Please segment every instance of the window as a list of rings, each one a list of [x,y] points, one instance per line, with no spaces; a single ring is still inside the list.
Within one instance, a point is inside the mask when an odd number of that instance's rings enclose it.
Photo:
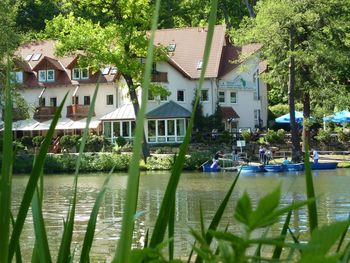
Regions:
[[[57,98],[55,97],[51,98],[50,99],[50,106],[53,107],[57,107]]]
[[[260,123],[260,110],[254,110],[254,123],[255,125],[259,125]]]
[[[177,136],[184,136],[185,134],[185,120],[183,119],[178,119],[177,122]]]
[[[219,91],[218,95],[218,99],[219,103],[225,103],[225,92],[221,91]]]
[[[23,83],[23,73],[22,71],[18,71],[16,72],[11,72],[10,77],[11,75],[11,83],[17,83],[15,84],[22,83]]]
[[[81,79],[88,79],[89,77],[89,72],[87,68],[83,68],[82,70],[81,68]]]
[[[42,97],[40,98],[39,99],[39,106],[41,107],[45,107],[46,103],[45,104],[45,99],[46,98]]]
[[[158,120],[158,124],[157,128],[158,134],[158,142],[165,142],[165,120]]]
[[[30,61],[31,57],[32,59],[33,54],[30,54],[26,56],[24,60],[26,61]]]
[[[156,121],[154,120],[149,120],[148,123],[148,141],[151,142],[156,142]]]
[[[152,73],[157,73],[157,67],[156,63],[152,63]]]
[[[77,80],[75,79],[80,79],[80,69],[78,68],[74,68],[72,74],[72,79]]]
[[[197,70],[198,70],[202,69],[203,63],[203,61],[202,60],[198,62],[197,66]]]
[[[108,75],[109,71],[110,71],[110,67],[107,67],[103,69],[102,72],[103,75]]]
[[[113,75],[117,74],[118,70],[116,67],[113,67],[110,72],[111,75]]]
[[[176,48],[176,44],[174,43],[172,43],[168,45],[167,50],[170,52],[174,52]]]
[[[37,53],[33,55],[32,60],[33,61],[38,61],[40,59],[41,55],[41,53]]]
[[[38,72],[38,76],[39,82],[46,82],[46,71],[44,70],[39,70]]]
[[[49,82],[53,82],[55,79],[55,71],[53,70],[47,70],[47,81]]]
[[[106,98],[106,104],[109,105],[113,105],[113,95],[107,95]]]
[[[104,122],[103,125],[103,132],[105,137],[107,138],[111,138],[111,122]]]
[[[207,90],[201,90],[201,100],[204,102],[209,101],[209,91]]]
[[[72,79],[76,80],[83,79],[88,79],[89,77],[89,72],[87,68],[74,68],[72,72]]]
[[[168,120],[167,123],[167,133],[168,137],[167,140],[168,142],[172,142],[175,141],[175,120]]]
[[[122,136],[125,137],[130,137],[130,129],[129,122],[122,122]]]
[[[120,135],[120,122],[113,122],[113,136],[115,137],[119,137]]]
[[[184,90],[178,90],[177,93],[177,101],[182,102],[184,102],[185,101]]]
[[[235,92],[231,92],[230,95],[230,103],[237,103],[237,93]]]
[[[84,96],[84,105],[90,105],[90,96]]]
[[[78,105],[79,103],[79,96],[73,96],[72,99],[72,104],[75,105],[73,104]]]

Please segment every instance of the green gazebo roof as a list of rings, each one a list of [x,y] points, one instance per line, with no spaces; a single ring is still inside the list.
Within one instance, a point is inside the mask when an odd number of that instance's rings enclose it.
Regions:
[[[166,103],[151,111],[147,114],[147,118],[150,119],[172,118],[190,118],[191,116],[191,112],[173,101],[170,101]]]

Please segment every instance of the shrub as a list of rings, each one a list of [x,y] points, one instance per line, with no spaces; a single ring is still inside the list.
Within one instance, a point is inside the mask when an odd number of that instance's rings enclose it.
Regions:
[[[125,138],[121,136],[119,136],[118,138],[117,136],[116,142],[118,146],[123,147],[125,145],[126,145],[127,142]]]
[[[276,132],[273,130],[268,130],[264,138],[266,142],[271,143],[275,143],[279,141],[279,137],[277,133],[278,132]]]
[[[247,142],[251,141],[252,135],[253,134],[249,131],[243,131],[241,134],[244,140]]]
[[[285,139],[286,133],[284,129],[279,129],[277,132],[278,141],[279,143],[283,143]]]
[[[101,151],[104,146],[110,145],[110,143],[104,136],[100,135],[90,135],[87,140],[85,150],[87,152],[97,152]]]
[[[327,129],[326,130],[322,129],[319,129],[317,135],[315,137],[316,140],[323,143],[327,143],[330,142],[331,138],[331,131]]]
[[[37,136],[33,137],[32,141],[34,146],[39,147],[40,147],[45,137],[43,136]]]
[[[16,140],[14,141],[13,142],[13,146],[15,151],[22,150],[24,150],[25,147],[24,146],[20,140]]]
[[[67,150],[69,150],[73,148],[75,145],[76,147],[76,142],[74,140],[71,135],[65,135],[60,138],[60,143],[61,147],[62,147]]]
[[[232,144],[232,137],[230,133],[226,130],[224,131],[220,134],[219,141],[224,143],[231,144]]]
[[[24,147],[30,148],[33,147],[33,139],[31,137],[27,136],[23,136],[21,139],[21,143],[22,143]]]

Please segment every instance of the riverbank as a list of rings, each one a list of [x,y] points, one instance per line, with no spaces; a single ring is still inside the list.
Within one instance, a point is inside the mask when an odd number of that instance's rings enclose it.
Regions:
[[[83,153],[81,161],[80,172],[86,173],[95,172],[109,172],[113,167],[115,171],[127,171],[130,163],[132,154],[130,153]],[[76,153],[65,153],[63,154],[48,154],[45,160],[44,169],[44,174],[63,173],[72,173],[75,171],[75,167],[78,156]],[[148,158],[146,164],[140,157],[140,166],[141,170],[170,170],[174,162],[175,154],[152,154],[151,158]],[[26,174],[31,172],[35,155],[31,154],[26,154],[24,155],[17,155],[14,162],[13,171],[16,174]],[[197,170],[201,165],[203,163],[209,159],[211,155],[207,152],[198,152],[187,156],[184,165],[184,170]],[[0,162],[2,162],[1,157]]]

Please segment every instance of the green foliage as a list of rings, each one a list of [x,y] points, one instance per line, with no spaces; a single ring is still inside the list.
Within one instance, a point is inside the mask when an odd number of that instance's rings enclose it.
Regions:
[[[251,141],[252,137],[252,133],[249,131],[243,131],[241,134],[243,138],[247,143]]]
[[[269,109],[273,114],[275,117],[273,118],[279,117],[287,113],[289,113],[289,105],[287,104],[275,104],[277,105],[270,106]]]
[[[126,139],[124,137],[120,136],[118,138],[117,136],[116,143],[119,147],[122,147],[126,145],[127,143]]]
[[[342,143],[348,142],[350,138],[350,133],[342,127],[337,127],[336,126],[335,131],[337,134],[338,141]]]
[[[34,146],[36,147],[40,147],[45,138],[44,136],[37,136],[33,137],[32,141]]]
[[[316,136],[315,137],[316,140],[318,141],[326,144],[330,142],[331,138],[331,131],[327,129],[326,130],[322,129],[319,129]]]
[[[86,148],[85,151],[90,152],[98,152],[102,150],[105,147],[110,145],[110,141],[109,141],[102,135],[90,135],[87,140],[86,144]]]
[[[23,136],[20,140],[21,140],[21,142],[23,145],[24,146],[28,148],[34,147],[33,146],[33,139],[31,137],[27,136]]]
[[[68,150],[72,149],[75,145],[76,146],[77,141],[75,141],[73,137],[70,135],[65,135],[60,138],[60,142],[59,142],[62,148],[63,146],[63,149]]]
[[[277,132],[273,130],[268,130],[266,133],[264,137],[264,141],[270,143],[283,143],[285,138],[285,134],[286,134],[284,130],[283,129],[279,129]]]
[[[190,154],[192,155],[187,155],[185,159],[184,166],[184,170],[192,170],[199,169],[202,164],[208,160],[212,155],[211,153],[207,152],[194,152]]]

